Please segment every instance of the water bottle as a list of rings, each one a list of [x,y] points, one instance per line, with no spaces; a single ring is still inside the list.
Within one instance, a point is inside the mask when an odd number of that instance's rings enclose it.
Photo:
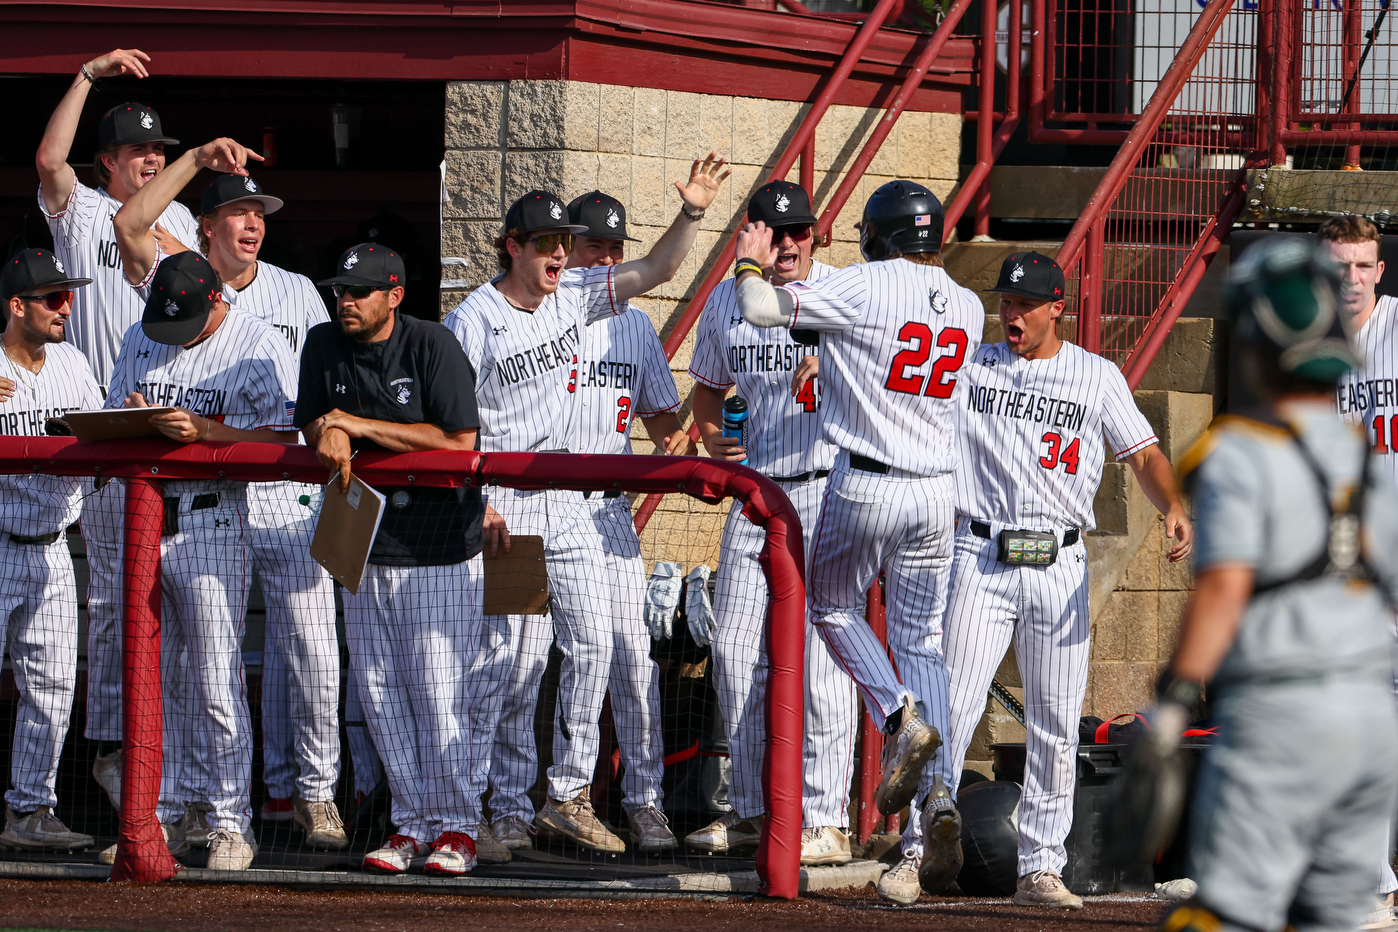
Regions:
[[[722,422],[722,436],[738,438],[739,444],[746,450],[748,443],[748,419],[749,415],[747,402],[742,397],[736,395],[728,397],[725,401]],[[746,454],[743,459],[737,462],[741,465],[747,465],[748,459]]]

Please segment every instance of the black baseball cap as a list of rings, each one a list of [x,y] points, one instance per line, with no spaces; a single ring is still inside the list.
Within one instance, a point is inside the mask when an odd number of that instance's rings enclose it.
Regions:
[[[506,232],[516,230],[524,234],[545,230],[554,230],[575,234],[585,233],[588,228],[583,225],[570,222],[568,212],[558,198],[550,192],[535,190],[527,193],[511,205],[505,217],[504,225]]]
[[[49,250],[33,248],[18,253],[9,259],[0,273],[0,300],[8,301],[13,296],[38,288],[60,290],[89,285],[92,280],[88,278],[74,278],[69,276],[58,258]]]
[[[158,113],[143,104],[128,101],[111,109],[100,120],[98,129],[99,149],[105,149],[112,145],[129,145],[153,142],[175,145],[180,141],[164,135]]]
[[[1063,270],[1054,259],[1034,251],[1012,253],[1003,263],[996,286],[989,292],[1020,296],[1045,301],[1055,301],[1064,299],[1065,277]]]
[[[370,242],[357,245],[345,251],[339,259],[336,276],[316,283],[322,286],[339,284],[344,285],[360,285],[378,288],[391,288],[405,285],[406,277],[404,261],[396,252],[381,244]]]
[[[620,201],[602,192],[594,190],[572,201],[568,206],[568,215],[571,223],[586,227],[579,234],[601,239],[639,241],[626,233],[626,209]]]
[[[151,292],[142,314],[142,330],[152,341],[166,345],[185,345],[196,339],[202,331],[221,289],[218,277],[207,259],[193,251],[185,251],[164,259],[157,269],[151,285]]]
[[[206,216],[225,204],[248,200],[261,202],[265,214],[270,214],[280,209],[285,204],[281,199],[267,195],[250,175],[245,176],[225,173],[220,173],[205,189],[201,198],[201,214]]]
[[[816,223],[809,195],[800,185],[781,180],[767,182],[750,197],[747,209],[748,221],[753,222],[763,222],[769,227],[776,227]]]

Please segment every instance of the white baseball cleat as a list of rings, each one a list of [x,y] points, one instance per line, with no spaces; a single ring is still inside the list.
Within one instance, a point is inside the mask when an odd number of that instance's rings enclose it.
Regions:
[[[113,806],[120,812],[121,783],[122,771],[122,750],[118,749],[106,755],[100,755],[95,758],[93,766],[93,775],[95,780],[104,790]]]
[[[249,868],[258,848],[251,834],[243,835],[224,828],[208,832],[209,853],[206,867],[211,870],[245,870]]]
[[[338,809],[333,801],[309,802],[296,797],[294,801],[294,817],[296,822],[305,832],[307,844],[313,848],[338,850],[347,846],[349,842]]]
[[[735,810],[731,810],[711,823],[685,837],[685,845],[688,849],[702,853],[715,854],[733,854],[754,848],[760,843],[765,814],[746,819],[740,817]]]
[[[904,699],[900,724],[896,732],[885,739],[883,755],[883,774],[875,799],[879,811],[887,815],[897,813],[911,802],[916,792],[924,767],[941,745],[941,739],[936,729],[926,723],[910,695]]]
[[[914,904],[920,896],[922,891],[918,875],[919,863],[917,858],[905,855],[896,865],[884,872],[877,885],[877,893],[880,898],[898,905],[907,906]]]
[[[836,826],[820,826],[802,829],[800,864],[810,866],[846,865],[852,858],[849,837],[845,831]]]
[[[1040,870],[1019,878],[1013,900],[1014,905],[1025,906],[1038,906],[1076,910],[1083,909],[1083,900],[1067,889],[1058,873],[1047,870]]]
[[[20,814],[6,806],[5,827],[0,834],[0,845],[17,848],[41,850],[70,850],[90,847],[95,843],[91,836],[71,831],[54,814],[49,806],[41,806],[28,813]]]
[[[921,828],[923,840],[923,855],[918,874],[923,890],[932,894],[940,894],[946,891],[957,878],[964,863],[961,835],[962,821],[942,778],[939,774],[934,778],[932,790],[924,804],[921,815]]]
[[[501,845],[510,850],[528,850],[533,848],[536,830],[529,821],[519,816],[508,816],[492,823],[490,829],[493,836]]]
[[[635,810],[626,811],[630,837],[635,850],[643,854],[657,854],[676,849],[679,843],[668,825],[668,820],[660,810],[652,804]]]
[[[367,854],[363,861],[363,867],[367,870],[389,873],[402,873],[412,868],[424,865],[428,857],[429,849],[410,836],[395,834],[390,836],[383,846]]]
[[[443,832],[435,841],[423,867],[423,873],[450,876],[459,876],[467,873],[477,865],[476,847],[471,838],[463,832]]]

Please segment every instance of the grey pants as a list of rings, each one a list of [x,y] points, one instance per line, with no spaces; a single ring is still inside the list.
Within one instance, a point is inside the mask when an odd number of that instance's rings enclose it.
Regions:
[[[1372,908],[1375,864],[1385,859],[1388,826],[1398,799],[1398,714],[1391,689],[1381,678],[1334,678],[1321,683],[1236,687],[1214,705],[1218,736],[1203,761],[1192,810],[1189,876],[1199,883],[1198,901],[1219,915],[1226,929],[1281,929],[1289,920],[1298,932],[1352,932],[1363,914]]]

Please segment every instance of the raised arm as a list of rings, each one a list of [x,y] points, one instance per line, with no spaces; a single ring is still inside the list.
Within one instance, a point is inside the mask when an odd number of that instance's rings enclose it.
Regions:
[[[143,186],[124,203],[114,219],[115,235],[128,281],[135,284],[146,278],[156,258],[158,244],[150,232],[157,220],[174,199],[202,168],[242,175],[247,175],[245,165],[249,158],[261,161],[262,157],[228,138],[220,137],[196,149],[187,151]]]
[[[672,279],[694,246],[703,212],[712,204],[723,181],[729,177],[731,171],[724,168],[725,160],[711,151],[704,160],[694,160],[688,184],[674,183],[684,202],[680,213],[646,256],[616,266],[613,276],[613,287],[617,303],[622,304]]]
[[[49,214],[58,214],[67,206],[76,178],[68,160],[73,139],[93,80],[127,74],[142,78],[149,76],[145,64],[151,60],[143,51],[118,49],[85,63],[50,117],[36,154],[36,168],[39,173],[45,208]]]

